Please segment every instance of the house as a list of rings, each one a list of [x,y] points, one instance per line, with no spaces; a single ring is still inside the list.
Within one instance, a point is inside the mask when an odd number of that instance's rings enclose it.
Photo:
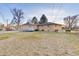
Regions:
[[[33,30],[37,29],[37,25],[39,24],[24,24],[20,25],[19,31],[20,30],[31,30],[29,29]]]
[[[63,27],[61,24],[53,23],[48,23],[46,24],[39,24],[38,26],[39,30],[50,31],[58,31],[62,30],[62,26]]]
[[[4,30],[4,24],[1,24],[0,22],[0,30]]]
[[[40,31],[58,31],[62,30],[63,26],[62,24],[52,23],[48,23],[44,24],[22,24],[19,29],[20,30],[27,30],[32,29],[33,30],[38,29]]]

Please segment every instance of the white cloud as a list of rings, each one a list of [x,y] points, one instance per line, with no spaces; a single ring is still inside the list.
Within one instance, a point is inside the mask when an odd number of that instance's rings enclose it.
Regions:
[[[37,20],[39,20],[43,13],[44,14],[45,14],[48,19],[49,22],[52,22],[63,23],[63,18],[69,15],[69,12],[65,11],[67,10],[61,9],[37,9],[35,10],[29,11],[25,11],[26,18],[25,16],[26,20],[28,18],[32,19],[31,18],[35,16],[39,19]]]

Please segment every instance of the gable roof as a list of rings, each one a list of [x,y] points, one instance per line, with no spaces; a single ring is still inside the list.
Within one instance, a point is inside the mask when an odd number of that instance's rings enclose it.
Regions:
[[[49,23],[39,24],[28,24],[26,23],[21,25],[32,25],[32,26],[36,25],[40,26],[49,25],[56,25],[63,26],[63,24],[53,23],[51,22],[47,22]]]

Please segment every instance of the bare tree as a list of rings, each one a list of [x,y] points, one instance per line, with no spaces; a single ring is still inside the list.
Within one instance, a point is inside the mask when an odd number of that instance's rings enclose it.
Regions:
[[[75,28],[77,25],[78,20],[77,17],[79,15],[76,15],[71,17],[69,16],[65,18],[64,19],[65,26],[65,30],[70,32],[71,30],[75,29]]]
[[[11,10],[12,16],[13,14],[13,19],[11,23],[13,23],[17,24],[17,30],[18,30],[21,22],[24,17],[23,16],[24,12],[20,9],[17,9],[15,8]]]

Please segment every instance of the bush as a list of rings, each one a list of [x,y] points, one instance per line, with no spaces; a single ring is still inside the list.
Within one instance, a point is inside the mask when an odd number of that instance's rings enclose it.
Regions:
[[[35,29],[35,31],[39,31],[39,29]]]
[[[1,32],[3,29],[0,29]]]
[[[58,29],[56,29],[55,32],[58,32]]]
[[[44,29],[40,30],[43,31],[44,31]]]
[[[71,30],[64,30],[67,32],[71,32]]]

